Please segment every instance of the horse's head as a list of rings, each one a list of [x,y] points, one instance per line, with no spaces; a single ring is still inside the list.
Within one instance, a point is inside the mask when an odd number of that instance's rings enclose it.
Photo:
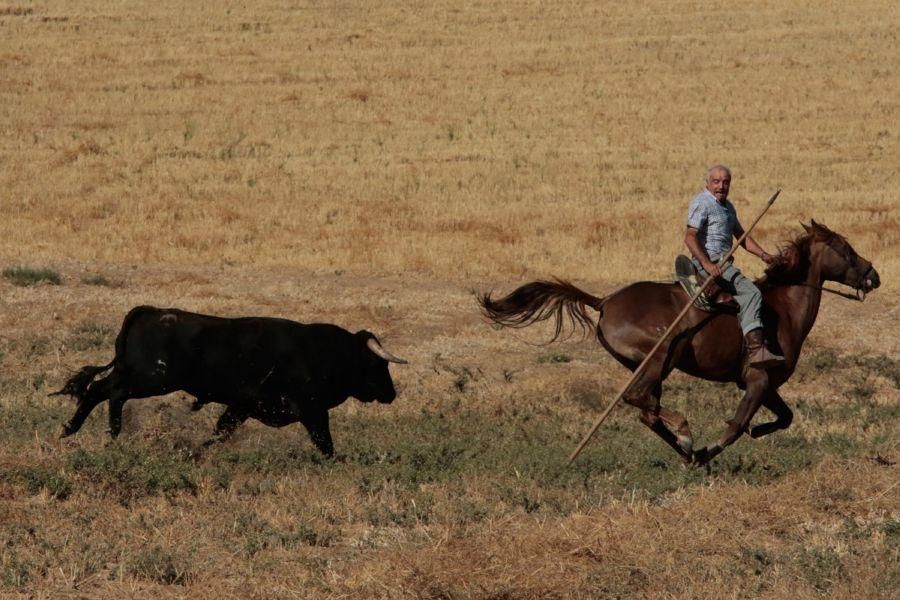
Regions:
[[[803,225],[810,238],[810,249],[811,259],[818,263],[819,270],[823,280],[831,280],[852,287],[857,290],[866,293],[880,286],[880,277],[870,261],[858,255],[844,237],[832,231],[826,227],[812,220],[810,225]],[[814,259],[813,253],[817,255]]]

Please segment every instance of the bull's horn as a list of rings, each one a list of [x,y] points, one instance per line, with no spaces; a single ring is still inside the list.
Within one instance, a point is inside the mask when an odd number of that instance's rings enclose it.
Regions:
[[[395,356],[386,351],[378,342],[375,338],[370,338],[367,343],[368,348],[377,355],[387,361],[402,364],[408,364],[408,361]]]

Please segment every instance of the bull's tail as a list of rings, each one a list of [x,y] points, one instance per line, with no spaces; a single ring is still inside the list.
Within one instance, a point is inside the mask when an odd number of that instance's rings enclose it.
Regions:
[[[108,364],[101,366],[84,366],[68,379],[63,388],[56,392],[49,394],[49,396],[60,395],[70,395],[82,400],[91,383],[95,380],[97,376],[107,371],[114,366],[117,358],[124,355],[125,341],[132,322],[141,313],[153,308],[146,306],[139,306],[130,310],[124,319],[119,333],[116,338],[115,347],[116,356]]]
[[[60,395],[70,395],[80,399],[84,396],[88,387],[98,375],[110,369],[113,365],[114,361],[102,366],[92,366],[90,365],[83,367],[70,377],[63,387],[58,391],[49,394],[49,396]]]
[[[536,281],[523,285],[504,297],[497,300],[492,300],[489,293],[478,295],[478,301],[484,314],[492,321],[503,326],[518,328],[524,327],[555,316],[555,331],[551,341],[558,339],[567,320],[573,330],[577,325],[583,332],[597,325],[587,312],[588,307],[601,312],[604,299],[592,295],[563,280],[556,279],[552,281]]]

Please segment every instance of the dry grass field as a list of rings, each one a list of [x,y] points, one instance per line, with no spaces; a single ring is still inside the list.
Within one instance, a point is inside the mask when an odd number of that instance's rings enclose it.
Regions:
[[[149,2],[0,0],[0,507],[0,597],[375,598],[888,598],[900,587],[900,199],[900,95],[900,12],[892,2],[669,2],[625,3],[485,1],[432,2]],[[778,187],[784,191],[754,235],[770,251],[802,231],[797,223],[813,218],[844,234],[879,270],[884,285],[862,304],[827,295],[794,378],[781,391],[796,414],[792,428],[759,440],[741,439],[705,470],[687,468],[622,406],[570,469],[562,462],[628,374],[588,337],[544,345],[548,328],[497,332],[479,317],[471,291],[506,290],[537,277],[562,276],[600,296],[633,279],[667,279],[681,244],[687,202],[715,161],[734,167],[733,199],[746,224]],[[50,393],[81,365],[107,363],[122,317],[140,303],[226,315],[266,315],[370,329],[411,364],[391,366],[400,396],[391,406],[369,406],[350,400],[331,414],[338,461],[321,459],[298,424],[277,430],[249,421],[233,439],[191,459],[221,411],[212,405],[194,414],[184,394],[128,403],[122,437],[108,441],[105,406],[97,409],[77,437],[57,438],[74,405]],[[665,385],[663,403],[685,413],[702,444],[717,438],[740,397],[736,389],[675,375]],[[745,253],[737,255],[746,273],[760,274],[760,263]]]

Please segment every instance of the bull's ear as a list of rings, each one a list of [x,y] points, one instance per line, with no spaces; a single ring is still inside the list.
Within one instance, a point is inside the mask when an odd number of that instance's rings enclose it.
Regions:
[[[800,222],[801,226],[803,227],[806,232],[806,233],[810,233],[813,227],[812,225],[805,225],[807,224]],[[813,223],[814,225],[814,220]]]

